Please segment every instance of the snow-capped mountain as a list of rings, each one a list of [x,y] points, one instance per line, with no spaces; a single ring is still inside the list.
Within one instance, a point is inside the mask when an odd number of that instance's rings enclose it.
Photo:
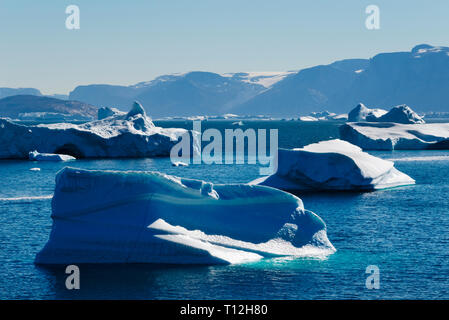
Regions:
[[[253,80],[243,79],[235,75],[229,75],[223,76],[215,73],[198,71],[182,74],[166,75],[147,82],[143,82],[130,86],[91,85],[78,87],[69,94],[71,100],[85,101],[98,106],[111,106],[121,109],[136,99],[146,106],[148,112],[154,117],[167,116],[187,116],[201,114],[215,115],[225,113],[255,96],[267,88]]]
[[[449,111],[449,47],[418,45],[409,52],[381,53],[370,59],[349,59],[296,71],[280,72],[243,72],[222,74],[198,71],[179,74],[164,75],[148,81],[129,86],[108,85],[104,84],[79,86],[70,93],[69,99],[81,101],[100,107],[114,107],[124,110],[136,99],[144,105],[151,116],[156,117],[174,116],[217,115],[228,113],[244,115],[256,115],[261,114],[280,117],[295,117],[313,112],[326,110],[336,113],[346,113],[361,101],[370,108],[381,108],[388,109],[396,105],[407,104],[419,113]],[[4,90],[0,88],[0,96]]]

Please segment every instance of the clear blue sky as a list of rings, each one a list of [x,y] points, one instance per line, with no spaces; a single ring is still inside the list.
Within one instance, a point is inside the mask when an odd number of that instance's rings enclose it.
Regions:
[[[162,74],[200,70],[217,72],[260,71],[280,71],[293,70],[346,58],[368,58],[380,52],[409,51],[415,44],[449,45],[449,0],[416,1],[394,0],[308,0],[256,0],[202,0],[176,1],[172,0],[134,1],[113,0],[109,1],[93,0],[72,1],[52,0],[0,0],[0,87],[35,87],[46,93],[69,93],[76,85],[97,83],[120,84],[126,85],[149,80]],[[380,7],[381,29],[372,31],[365,29],[365,6],[375,4]],[[65,7],[74,3],[80,7],[81,30],[66,30],[65,25]]]

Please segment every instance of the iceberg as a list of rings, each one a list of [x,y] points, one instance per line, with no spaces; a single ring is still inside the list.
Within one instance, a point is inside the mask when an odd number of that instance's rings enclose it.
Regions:
[[[336,139],[312,144],[303,147],[290,150],[280,149],[278,153],[278,170],[274,175],[260,178],[250,182],[250,185],[264,185],[288,191],[348,190],[363,191],[370,191],[374,190],[414,184],[415,182],[412,178],[396,169],[393,162],[376,157],[364,152],[358,147],[342,140]]]
[[[348,121],[351,122],[367,121],[370,119],[375,119],[387,113],[387,111],[382,109],[377,109],[379,108],[373,109],[367,108],[363,103],[359,103],[354,109],[349,112],[348,117]]]
[[[57,174],[54,195],[52,199],[52,228],[48,242],[36,256],[35,264],[105,263],[158,263],[181,264],[225,264],[249,262],[265,258],[283,256],[324,257],[336,251],[327,237],[325,222],[315,214],[304,209],[302,201],[298,197],[273,188],[243,184],[214,184],[198,180],[180,178],[156,172],[110,171],[100,171],[65,168]]]
[[[100,107],[102,108],[99,108],[97,114],[97,118],[98,120],[102,120],[111,116],[123,115],[126,114],[126,113],[119,110],[115,108],[104,107]]]
[[[63,154],[38,153],[40,152],[35,151],[37,150],[29,152],[29,160],[36,161],[61,161],[76,160],[76,158],[72,156]]]
[[[31,150],[38,150],[43,153],[67,154],[78,159],[85,158],[145,157],[168,156],[171,148],[185,134],[189,134],[188,130],[177,128],[166,128],[156,127],[146,114],[143,108],[139,103],[135,102],[131,110],[126,114],[113,115],[100,120],[79,124],[65,123],[32,125],[28,126],[17,124],[5,118],[0,118],[0,159],[27,159]],[[194,141],[194,149],[197,143],[197,135],[192,133],[191,137]]]
[[[348,116],[348,122],[361,122],[365,121],[370,122],[390,122],[406,124],[419,123],[425,123],[425,121],[407,105],[399,105],[392,108],[388,111],[381,109],[370,109],[366,107],[362,104],[360,104],[350,112]]]
[[[394,107],[387,113],[383,115],[372,120],[374,122],[390,122],[406,124],[419,123],[424,123],[426,122],[407,105],[400,105],[395,107]]]
[[[347,123],[339,127],[340,133],[340,138],[358,146],[366,150],[406,150],[429,149],[449,149],[449,123],[430,123],[408,124],[386,123],[377,123],[361,122],[359,123]]]
[[[299,121],[306,121],[310,122],[314,121],[318,121],[318,119],[312,116],[300,116],[299,119]]]

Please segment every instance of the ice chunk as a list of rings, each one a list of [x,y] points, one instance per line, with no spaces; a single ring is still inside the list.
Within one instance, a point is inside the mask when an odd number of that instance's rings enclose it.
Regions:
[[[311,144],[302,148],[290,150],[280,149],[278,155],[278,170],[276,174],[254,180],[250,184],[257,184],[269,186],[289,191],[314,190],[372,190],[414,184],[415,182],[412,178],[396,169],[393,162],[381,159],[364,152],[358,147],[344,141],[337,139]]]
[[[425,121],[409,107],[406,105],[401,105],[394,107],[387,113],[373,120],[376,122],[390,122],[406,124],[417,123],[425,123]]]
[[[354,109],[349,112],[348,117],[348,122],[368,121],[368,119],[375,119],[387,113],[387,111],[382,109],[373,109],[367,108],[363,103],[359,103]]]
[[[184,162],[180,161],[174,161],[173,163],[172,161],[172,166],[177,166],[175,167],[184,166],[188,166],[188,164]]]
[[[52,203],[52,213],[53,225],[49,240],[43,249],[36,255],[36,263],[44,264],[97,263],[169,263],[192,264],[237,263],[257,260],[266,257],[291,255],[324,257],[336,251],[327,238],[325,224],[317,215],[304,209],[301,199],[282,191],[262,186],[238,185],[216,185],[199,180],[185,179],[154,172],[91,171],[71,168],[66,168],[57,174],[55,191]]]
[[[126,118],[128,119],[133,117],[137,115],[141,115],[141,116],[145,117],[146,115],[145,111],[141,104],[139,102],[135,101],[130,111],[127,113]]]
[[[302,116],[298,118],[300,119],[298,120],[303,121],[318,121],[318,119],[312,116]]]
[[[160,156],[168,156],[172,147],[184,135],[189,135],[193,141],[193,151],[198,143],[196,134],[190,134],[188,130],[177,128],[166,128],[156,127],[137,102],[128,114],[120,114],[111,116],[104,119],[80,124],[62,123],[31,126],[20,125],[0,117],[0,159],[11,158],[28,159],[28,152],[33,149],[45,153],[67,154],[79,158],[151,157]]]
[[[76,158],[72,156],[63,154],[40,153],[37,150],[29,152],[29,160],[36,161],[61,161],[76,160]],[[38,167],[37,169],[41,170],[39,168]],[[32,169],[36,169],[36,168],[32,168]]]
[[[348,122],[359,122],[363,121],[372,122],[390,122],[406,124],[415,123],[423,123],[426,122],[407,105],[401,105],[393,107],[390,111],[388,111],[381,109],[370,109],[366,107],[362,104],[360,104],[350,112],[348,116]]]
[[[340,127],[340,138],[354,144],[366,150],[388,150],[442,149],[449,149],[449,123],[404,124],[386,123],[370,123],[349,123],[345,124]]]
[[[103,107],[102,107],[98,109],[97,119],[100,120],[104,119],[111,116],[124,115],[125,113],[115,108]]]

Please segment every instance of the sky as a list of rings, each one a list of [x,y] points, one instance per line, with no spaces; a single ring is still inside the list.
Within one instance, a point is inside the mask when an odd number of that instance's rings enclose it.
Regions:
[[[348,58],[369,58],[380,52],[410,51],[415,45],[425,43],[433,45],[449,46],[449,0],[443,0],[393,0],[307,0],[221,0],[150,0],[144,1],[104,0],[0,0],[0,87],[31,87],[40,89],[44,94],[67,94],[77,86],[98,83],[126,85],[151,80],[160,75],[198,70],[216,72],[282,71],[295,70]],[[380,30],[367,30],[365,7],[375,4],[380,9]],[[70,5],[77,5],[80,10],[80,30],[66,29],[66,8]]]

